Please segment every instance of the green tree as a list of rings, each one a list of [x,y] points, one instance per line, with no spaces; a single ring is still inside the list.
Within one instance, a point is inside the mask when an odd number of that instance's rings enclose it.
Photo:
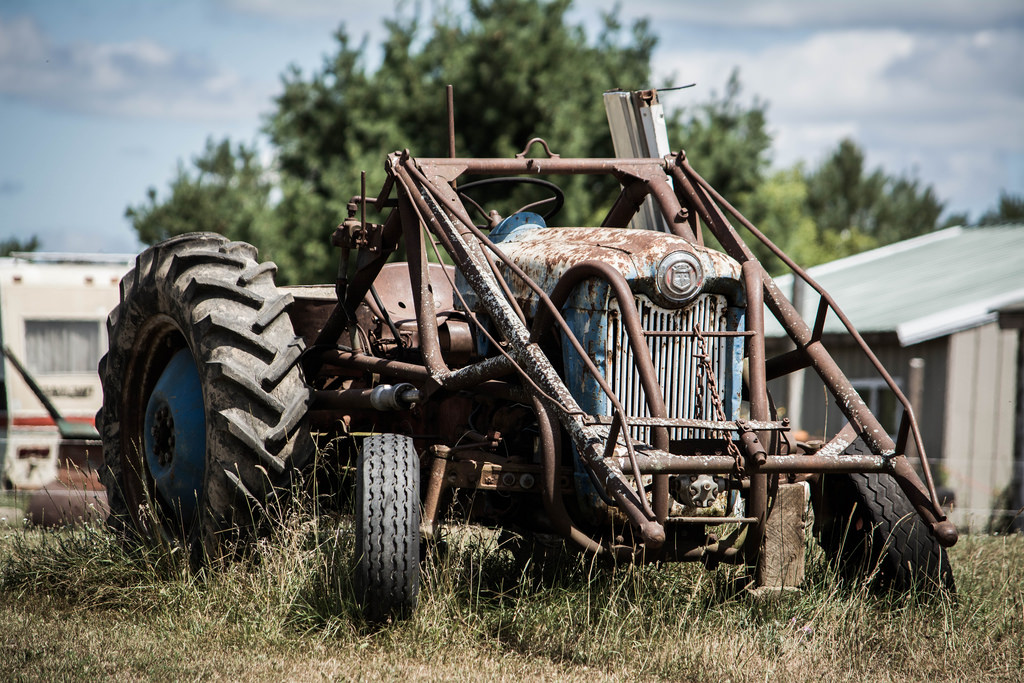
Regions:
[[[799,264],[803,265],[821,263],[830,257],[826,246],[820,242],[816,224],[807,210],[807,185],[802,167],[797,165],[789,169],[780,170],[771,174],[749,194],[743,212],[766,236]],[[758,259],[773,273],[784,272],[784,266],[771,252],[768,248],[751,237],[748,242]]]
[[[680,142],[694,168],[763,233],[799,263],[819,263],[828,259],[828,254],[818,237],[817,228],[807,208],[808,188],[802,166],[770,172],[771,138],[766,128],[767,103],[755,97],[750,103],[744,100],[738,71],[733,70],[721,95],[713,91],[710,98],[685,109],[669,121],[670,139]],[[737,225],[758,259],[773,273],[784,268],[770,250]]]
[[[612,156],[612,149],[600,93],[621,84],[648,84],[650,77],[650,58],[655,42],[644,21],[635,23],[627,38],[614,16],[609,16],[595,43],[589,42],[582,28],[565,22],[570,0],[473,0],[467,19],[441,15],[424,38],[418,21],[388,21],[382,63],[374,73],[368,73],[362,60],[367,41],[353,47],[343,29],[337,33],[338,52],[326,60],[322,69],[307,79],[298,69],[289,72],[266,129],[277,152],[284,198],[278,209],[282,232],[309,242],[323,235],[323,226],[338,223],[347,202],[358,187],[359,170],[367,170],[370,189],[383,181],[383,157],[393,150],[407,148],[418,156],[447,156],[448,149],[444,94],[446,83],[455,84],[456,150],[461,156],[507,157],[521,150],[529,138],[541,134],[561,156]],[[568,201],[557,219],[563,224],[582,225],[597,222],[608,204],[596,200],[612,193],[610,180],[576,177],[560,181]]]
[[[38,250],[41,245],[37,236],[33,236],[28,239],[23,241],[18,238],[11,238],[0,241],[0,257],[6,257],[16,252],[32,252]]]
[[[738,69],[731,73],[721,96],[712,90],[710,99],[685,109],[669,123],[669,139],[683,148],[691,165],[719,192],[743,213],[753,211],[752,196],[763,183],[770,164],[771,137],[766,129],[766,103],[755,97],[750,104],[744,103]]]
[[[915,177],[889,176],[880,169],[866,170],[863,150],[851,140],[845,138],[817,168],[807,172],[802,164],[770,174],[746,197],[746,213],[770,239],[799,264],[806,267],[840,258],[935,230],[943,207],[930,186],[923,187]],[[782,273],[787,269],[761,244],[752,244],[754,252],[772,273]]]
[[[337,50],[311,75],[292,67],[282,78],[282,91],[264,125],[275,160],[273,185],[252,148],[211,142],[190,168],[180,167],[167,199],[150,190],[147,201],[126,211],[142,241],[149,243],[188,230],[213,230],[257,244],[264,257],[277,261],[281,282],[333,280],[336,258],[329,245],[330,231],[344,218],[347,202],[359,189],[359,172],[365,169],[371,194],[382,181],[385,154],[405,147],[418,156],[447,156],[448,148],[443,86],[452,82],[456,91],[456,148],[459,156],[506,157],[521,150],[529,138],[540,134],[561,156],[603,157],[613,155],[600,93],[613,87],[634,88],[651,85],[650,58],[656,42],[645,20],[624,29],[614,15],[605,16],[602,31],[591,41],[582,27],[566,22],[571,0],[471,0],[466,16],[441,14],[427,27],[416,19],[387,21],[381,65],[370,71],[364,62],[368,41],[353,43],[343,28],[336,33]],[[731,196],[756,186],[768,144],[761,105],[752,116],[738,104],[739,81],[734,77],[722,98],[672,122],[674,138],[695,151],[695,162]],[[569,177],[560,181],[568,201],[556,220],[563,225],[585,225],[598,223],[614,195],[614,183],[606,178]],[[718,130],[728,130],[720,144],[712,140]],[[736,170],[749,162],[757,168]]]
[[[456,88],[456,151],[460,156],[507,157],[522,149],[528,138],[541,134],[563,157],[603,157],[613,155],[600,93],[614,87],[635,88],[649,85],[655,39],[645,20],[624,29],[614,14],[605,16],[602,31],[591,41],[582,27],[566,22],[571,0],[472,0],[464,17],[442,12],[427,26],[417,18],[387,21],[381,64],[367,69],[368,39],[353,43],[343,27],[336,32],[337,50],[311,75],[293,67],[282,76],[282,89],[264,123],[274,163],[264,168],[254,147],[210,140],[189,167],[180,166],[166,198],[150,188],[146,201],[125,211],[143,242],[149,243],[190,230],[210,230],[252,243],[278,264],[280,282],[327,282],[334,278],[337,257],[328,240],[332,230],[346,215],[346,204],[359,190],[359,173],[366,170],[368,191],[372,194],[384,179],[383,160],[389,152],[405,148],[420,157],[448,154],[444,86],[451,82]],[[744,100],[738,73],[733,72],[723,91],[669,116],[669,140],[685,149],[696,170],[800,263],[812,264],[934,229],[941,207],[930,187],[922,188],[916,179],[865,171],[863,151],[845,139],[830,158],[809,174],[800,167],[769,173],[771,138],[766,129],[766,102]],[[567,177],[560,180],[568,201],[556,221],[563,225],[597,225],[616,191],[609,178]],[[776,268],[767,250],[755,245],[755,252]]]
[[[1024,195],[1014,195],[1001,190],[997,206],[985,212],[978,220],[978,225],[990,225],[1010,223],[1024,223]]]
[[[209,231],[221,233],[235,239],[251,241],[260,235],[260,224],[270,219],[268,212],[271,185],[254,148],[239,144],[233,149],[227,138],[218,143],[208,139],[203,153],[193,158],[194,172],[179,164],[176,177],[170,184],[170,197],[159,202],[155,188],[149,188],[146,203],[126,208],[126,213],[142,242],[151,244],[174,235],[195,231]]]
[[[863,150],[851,139],[843,139],[833,153],[816,170],[806,175],[808,211],[816,225],[821,243],[827,246],[831,259],[840,258],[861,251],[936,230],[943,206],[930,186],[923,188],[917,178],[902,176],[889,176],[879,169],[867,172]]]
[[[968,212],[958,212],[949,215],[942,221],[941,228],[947,228],[957,226],[965,226],[970,224],[970,221]]]

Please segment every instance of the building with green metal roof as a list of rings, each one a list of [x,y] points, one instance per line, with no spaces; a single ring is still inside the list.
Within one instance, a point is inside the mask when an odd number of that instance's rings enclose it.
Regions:
[[[1024,347],[1020,322],[1024,305],[1024,224],[987,227],[953,227],[811,268],[807,273],[829,293],[870,345],[913,404],[922,430],[924,446],[941,483],[956,497],[952,517],[959,526],[981,530],[1024,505]],[[898,402],[833,314],[824,321],[823,332],[836,360],[886,428],[895,432],[901,413]],[[837,407],[822,399],[825,390],[815,374],[805,371],[770,385],[781,412],[812,437],[841,428],[843,418]],[[792,275],[775,279],[781,290],[790,296],[808,322],[814,321],[819,295],[802,282],[795,292]],[[765,316],[769,356],[793,347],[772,315]]]

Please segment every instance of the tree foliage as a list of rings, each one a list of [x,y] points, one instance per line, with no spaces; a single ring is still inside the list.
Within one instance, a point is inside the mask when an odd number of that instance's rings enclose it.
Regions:
[[[844,139],[818,167],[808,171],[801,165],[772,175],[754,191],[750,198],[750,214],[762,231],[799,264],[809,266],[840,258],[932,231],[938,227],[943,205],[930,186],[923,186],[915,177],[887,175],[882,169],[867,170],[864,151],[852,140]],[[754,251],[773,273],[782,270],[782,264],[764,248],[757,246]]]
[[[151,244],[174,235],[195,231],[210,231],[228,235],[234,239],[249,240],[258,234],[258,224],[266,219],[271,187],[254,148],[239,144],[233,149],[229,140],[218,142],[208,139],[203,153],[193,158],[194,172],[179,164],[175,179],[170,184],[170,198],[158,202],[156,190],[150,187],[145,204],[127,208],[126,213],[142,242]]]
[[[1011,223],[1024,223],[1024,195],[1014,195],[1001,190],[997,206],[985,212],[978,220],[978,225],[991,225]]]
[[[738,70],[733,70],[721,96],[713,91],[709,99],[685,110],[669,123],[669,138],[683,147],[692,166],[714,187],[733,204],[742,210],[748,206],[752,196],[764,182],[770,161],[771,138],[766,129],[766,103],[755,97],[751,103],[744,102]]]
[[[468,13],[459,16],[441,11],[426,25],[418,16],[387,21],[379,65],[368,67],[369,40],[354,42],[343,26],[335,33],[336,49],[313,74],[293,67],[282,76],[282,89],[264,123],[274,162],[266,168],[253,146],[210,140],[188,168],[181,164],[164,199],[151,187],[144,202],[125,211],[142,241],[149,244],[179,233],[207,229],[252,243],[278,264],[280,283],[333,281],[337,258],[328,241],[333,228],[345,218],[347,202],[360,190],[360,171],[366,171],[368,193],[374,193],[384,179],[383,162],[389,152],[406,148],[419,157],[448,156],[445,84],[455,84],[456,151],[460,156],[508,157],[522,149],[529,138],[540,135],[563,157],[607,157],[613,154],[600,93],[613,88],[634,89],[651,85],[651,58],[656,42],[646,20],[624,28],[614,14],[605,16],[602,30],[593,39],[566,18],[572,0],[470,0]],[[721,92],[669,116],[669,140],[685,149],[696,170],[801,263],[810,265],[933,229],[943,205],[915,179],[866,170],[862,150],[846,139],[821,166],[807,173],[802,166],[770,172],[771,137],[766,129],[766,102],[744,100],[738,73],[733,73]],[[597,225],[617,189],[611,179],[579,176],[559,179],[567,201],[557,220],[560,225]],[[774,269],[777,265],[766,248],[755,245],[755,252]]]
[[[943,206],[930,187],[923,187],[914,177],[886,175],[881,169],[867,170],[863,150],[852,140],[844,139],[818,167],[808,171],[803,164],[770,172],[771,137],[766,129],[766,103],[755,98],[750,103],[744,102],[738,73],[733,71],[723,93],[694,107],[688,118],[673,122],[679,132],[672,132],[673,140],[682,140],[688,158],[697,171],[797,263],[808,267],[935,230]],[[754,252],[771,272],[780,272],[785,268],[769,249],[753,238],[748,240]]]
[[[1001,190],[997,204],[983,213],[976,222],[971,222],[969,212],[958,212],[947,216],[943,223],[943,227],[962,226],[987,226],[1009,224],[1024,225],[1024,195],[1017,195]]]
[[[867,247],[883,245],[932,231],[936,228],[943,206],[930,187],[922,187],[916,178],[904,176],[889,176],[880,169],[866,170],[864,151],[852,140],[844,139],[820,167],[807,176],[808,192],[808,207],[822,234],[834,236],[835,248],[840,252],[833,257],[845,256]]]
[[[343,28],[336,33],[337,49],[316,72],[307,76],[294,67],[282,77],[282,90],[264,127],[274,151],[278,192],[271,203],[270,185],[253,149],[210,141],[191,169],[180,168],[164,201],[151,188],[147,201],[126,211],[142,241],[148,243],[189,230],[212,230],[256,243],[266,257],[277,261],[282,281],[330,281],[336,268],[329,245],[330,231],[344,218],[347,201],[359,190],[359,172],[366,170],[369,192],[383,180],[383,160],[390,151],[406,148],[419,157],[448,155],[445,84],[456,85],[456,150],[463,156],[509,156],[521,150],[529,138],[540,134],[563,156],[612,156],[612,148],[600,93],[615,87],[641,87],[650,84],[650,57],[656,42],[645,21],[636,22],[628,31],[612,16],[606,16],[602,32],[591,42],[581,27],[566,23],[570,0],[472,0],[467,17],[442,14],[427,28],[417,19],[388,21],[381,64],[373,71],[366,66],[367,40],[355,44]],[[563,184],[568,200],[558,219],[564,224],[593,224],[605,206],[595,200],[613,189],[587,178],[570,178]]]
[[[7,239],[0,241],[0,257],[6,257],[16,252],[32,252],[38,250],[41,245],[37,236],[33,236],[26,240],[15,238]]]

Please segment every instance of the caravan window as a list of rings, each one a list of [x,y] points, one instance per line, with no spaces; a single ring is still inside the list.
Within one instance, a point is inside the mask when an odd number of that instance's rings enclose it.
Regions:
[[[77,320],[25,320],[26,346],[26,364],[31,372],[41,375],[67,373],[95,373],[101,353],[101,325],[99,321]]]

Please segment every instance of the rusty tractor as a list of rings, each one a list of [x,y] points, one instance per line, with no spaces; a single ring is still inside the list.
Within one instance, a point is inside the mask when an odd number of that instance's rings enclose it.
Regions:
[[[699,176],[682,152],[652,159],[562,159],[537,138],[514,158],[417,158],[403,150],[386,156],[386,182],[374,195],[362,188],[330,239],[339,251],[339,277],[333,285],[278,288],[273,263],[260,263],[255,248],[211,233],[177,236],[145,250],[121,283],[121,302],[109,317],[109,351],[99,365],[105,396],[98,420],[104,443],[104,471],[113,527],[185,546],[197,557],[222,554],[229,540],[248,537],[299,473],[315,462],[352,474],[331,481],[354,481],[355,586],[370,621],[407,615],[417,602],[421,542],[434,536],[454,508],[471,521],[534,538],[562,538],[568,547],[618,561],[691,561],[744,564],[753,587],[792,585],[801,581],[806,501],[811,500],[819,544],[846,567],[874,573],[877,584],[899,590],[954,587],[945,550],[958,536],[938,502],[914,413],[907,399],[830,296]],[[768,381],[805,368],[816,370],[848,422],[842,430],[814,444],[796,441],[769,396]],[[820,334],[826,315],[838,316],[904,407],[898,434],[886,433],[834,361]],[[604,219],[597,227],[553,227],[564,198],[557,179],[577,175],[611,177],[615,182]],[[765,244],[821,297],[816,319],[805,322],[740,236],[740,230]],[[781,323],[796,349],[766,359],[764,333],[765,310]],[[626,228],[645,200],[654,204],[666,231]],[[911,439],[920,458],[920,477],[905,456]]]

